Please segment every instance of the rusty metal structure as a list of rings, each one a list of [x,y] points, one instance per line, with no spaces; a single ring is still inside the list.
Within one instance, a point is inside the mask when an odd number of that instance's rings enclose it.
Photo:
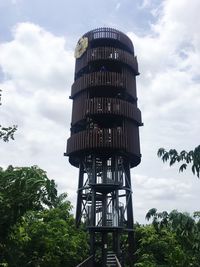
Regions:
[[[70,97],[73,101],[73,106],[71,124],[71,135],[67,142],[67,150],[65,154],[69,157],[69,162],[79,169],[79,176],[76,213],[76,222],[77,226],[83,221],[88,229],[90,236],[90,247],[93,258],[93,266],[98,266],[98,256],[100,266],[116,266],[115,257],[123,265],[121,241],[121,233],[127,234],[130,251],[134,251],[133,213],[130,168],[137,166],[141,160],[139,137],[139,128],[142,124],[141,119],[141,113],[137,106],[136,83],[136,77],[139,73],[137,59],[134,54],[134,50],[132,42],[126,35],[119,31],[111,28],[98,28],[87,33],[79,40],[75,50],[76,61],[74,82],[72,86]]]

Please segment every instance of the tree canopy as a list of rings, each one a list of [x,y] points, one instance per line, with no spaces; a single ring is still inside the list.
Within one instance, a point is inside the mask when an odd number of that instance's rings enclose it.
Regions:
[[[136,230],[137,248],[137,254],[138,259],[135,267],[166,267],[170,266],[177,267],[186,267],[190,266],[197,267],[199,266],[200,258],[200,212],[196,212],[191,216],[187,213],[182,213],[174,210],[169,213],[165,211],[161,212],[157,212],[157,209],[153,208],[148,212],[146,216],[147,220],[152,220],[152,224],[144,226],[137,225]]]
[[[0,266],[19,267],[31,266],[34,267],[59,267],[66,266],[73,267],[84,259],[88,253],[87,237],[86,233],[81,229],[76,229],[73,216],[71,212],[72,205],[66,199],[66,194],[58,195],[54,180],[49,179],[44,171],[36,166],[15,168],[10,165],[6,170],[0,169],[0,261]]]

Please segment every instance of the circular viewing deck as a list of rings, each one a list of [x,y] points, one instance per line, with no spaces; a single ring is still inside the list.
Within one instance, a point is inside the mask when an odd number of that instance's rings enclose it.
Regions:
[[[129,102],[120,99],[114,98],[102,97],[97,98],[85,99],[85,95],[81,96],[75,99],[74,100],[73,106],[72,121],[72,125],[73,125],[89,116],[96,116],[100,115],[105,116],[103,115],[113,116],[117,116],[124,117],[128,119],[133,120],[136,124],[140,126],[142,125],[141,118],[141,113],[137,106]]]
[[[134,50],[132,42],[127,35],[126,35],[120,31],[117,30],[113,28],[109,28],[103,27],[102,28],[98,28],[94,30],[90,31],[83,35],[83,37],[87,37],[89,41],[90,42],[91,42],[98,39],[112,39],[116,41],[118,41],[124,45],[128,48],[130,52],[134,53]]]
[[[128,52],[118,48],[112,47],[96,47],[98,48],[88,49],[87,51],[81,58],[77,60],[75,72],[78,73],[81,69],[87,67],[88,63],[101,60],[107,60],[111,62],[113,61],[115,62],[119,62],[123,63],[127,65],[134,71],[135,75],[138,75],[138,67],[137,58],[132,54]]]
[[[125,71],[122,73],[110,72],[104,71],[106,72],[95,72],[87,74],[84,74],[83,76],[76,80],[72,86],[71,94],[71,98],[73,98],[80,92],[89,88],[94,88],[94,91],[96,87],[107,87],[111,89],[113,89],[113,87],[118,88],[120,88],[125,91],[135,99],[136,99],[135,81],[135,77],[128,72],[129,71]]]
[[[121,128],[120,127],[116,128],[91,129],[74,134],[68,139],[67,144],[67,155],[71,156],[70,161],[71,164],[77,166],[79,162],[79,158],[83,155],[83,151],[87,152],[88,151],[92,151],[98,154],[102,152],[104,153],[114,153],[114,151],[118,151],[130,156],[130,160],[131,166],[136,166],[140,161],[140,153],[138,145],[139,134],[137,126],[131,124],[131,125]]]

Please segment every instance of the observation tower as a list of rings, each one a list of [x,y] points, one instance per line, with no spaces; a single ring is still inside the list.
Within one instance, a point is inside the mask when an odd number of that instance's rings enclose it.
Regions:
[[[130,255],[133,255],[134,247],[133,214],[130,169],[138,165],[141,158],[139,136],[139,128],[142,124],[141,119],[141,113],[137,106],[136,81],[136,76],[139,75],[137,59],[134,54],[134,50],[132,42],[126,35],[119,31],[111,28],[99,28],[88,32],[79,39],[75,51],[76,60],[74,82],[72,86],[70,97],[73,101],[71,125],[71,135],[67,142],[67,150],[65,155],[69,157],[69,162],[79,169],[76,214],[76,223],[78,227],[81,222],[85,223],[90,235],[90,250],[93,260],[92,266],[116,266],[118,259],[123,267],[123,243],[122,236],[127,235],[127,239]]]

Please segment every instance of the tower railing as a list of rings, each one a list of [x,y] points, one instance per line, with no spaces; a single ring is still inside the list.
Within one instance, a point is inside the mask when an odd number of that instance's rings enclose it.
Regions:
[[[128,145],[125,130],[122,133],[122,130],[114,129],[93,129],[91,130],[83,131],[72,135],[68,140],[67,147],[67,154],[69,154],[76,151],[99,148],[104,148],[123,149],[128,150]]]
[[[122,73],[112,72],[106,71],[104,72],[94,72],[87,74],[85,74],[81,77],[76,80],[72,86],[71,94],[71,98],[74,98],[76,94],[80,93],[80,92],[89,88],[93,88],[101,86],[111,87],[113,91],[113,87],[122,89],[132,96],[135,100],[136,98],[135,79],[133,75],[127,71],[125,71]]]
[[[128,52],[118,48],[112,47],[99,47],[95,48],[87,50],[86,54],[83,55],[76,63],[76,72],[77,74],[80,70],[88,65],[88,63],[98,60],[103,60],[116,61],[121,62],[128,65],[130,67],[131,67],[135,74],[138,75],[138,67],[137,58],[132,54]]]
[[[115,257],[117,265],[117,267],[122,267],[122,266],[119,261],[116,255]]]
[[[126,152],[131,153],[133,152],[137,153],[137,149],[136,145],[138,141],[139,136],[138,135],[138,131],[135,131],[135,135],[133,136],[132,132],[132,128],[137,130],[137,126],[131,125],[125,129],[120,127],[116,128],[111,128],[95,129],[78,132],[79,133],[74,134],[68,139],[67,144],[67,152],[68,156],[71,153],[89,149],[98,149],[107,148],[114,149],[123,150]],[[139,149],[137,154],[136,155],[140,156]]]
[[[103,28],[98,28],[92,31],[90,31],[85,34],[84,33],[84,37],[88,37],[89,41],[92,41],[96,39],[112,39],[120,41],[120,43],[122,43],[129,48],[130,51],[134,52],[133,44],[132,43],[130,39],[126,35],[119,31],[115,29],[111,28],[101,27]]]
[[[127,118],[131,119],[138,123],[138,125],[141,125],[141,112],[137,107],[137,106],[127,101],[115,98],[103,97],[96,97],[89,99],[85,100],[85,95],[81,95],[76,99],[74,100],[72,120],[72,124],[76,124],[75,123],[84,119],[88,116],[95,115],[108,115],[123,116]]]

